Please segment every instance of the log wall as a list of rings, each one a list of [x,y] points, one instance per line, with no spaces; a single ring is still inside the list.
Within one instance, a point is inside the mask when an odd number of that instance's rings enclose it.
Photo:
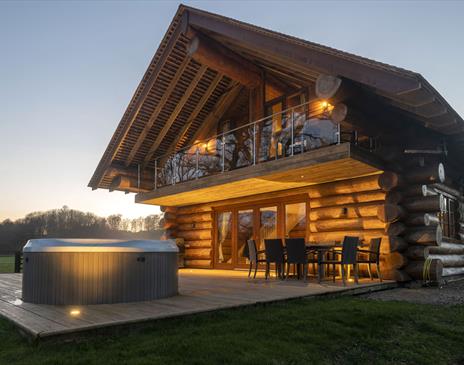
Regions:
[[[386,172],[382,174],[310,186],[305,189],[298,189],[299,194],[306,195],[309,200],[308,237],[311,242],[323,242],[342,241],[345,235],[359,236],[367,245],[371,238],[382,237],[382,245],[381,270],[384,278],[400,281],[419,280],[441,281],[442,276],[464,273],[464,245],[461,240],[444,238],[440,221],[444,203],[443,194],[453,193],[460,202],[460,209],[464,210],[464,200],[457,190],[448,185],[444,177],[444,170],[442,164],[408,169],[407,173]],[[185,242],[185,260],[187,267],[209,268],[213,267],[213,206],[221,206],[221,201],[207,204],[174,208],[164,207],[165,215],[163,221],[167,238],[183,238]],[[251,200],[256,201],[255,196],[226,202],[232,204],[246,203]],[[464,237],[464,221],[461,217],[460,234]],[[291,195],[288,191],[284,191],[282,197]]]

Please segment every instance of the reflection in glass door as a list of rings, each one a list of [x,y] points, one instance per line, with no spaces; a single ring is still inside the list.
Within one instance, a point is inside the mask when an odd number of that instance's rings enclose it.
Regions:
[[[244,210],[238,210],[237,215],[237,264],[240,265],[248,264],[249,262],[247,258],[248,256],[248,251],[247,240],[253,239],[253,209],[246,209]]]
[[[294,238],[306,238],[306,226],[307,228],[306,219],[306,203],[302,202],[301,203],[285,204],[285,237]]]
[[[267,239],[278,238],[277,225],[277,206],[272,206],[270,207],[265,207],[259,208],[259,245],[258,250],[264,250],[264,240]]]
[[[232,259],[233,255],[232,246],[232,211],[225,211],[223,212],[219,212],[217,216],[217,243],[216,258],[216,262],[221,265],[233,265]]]

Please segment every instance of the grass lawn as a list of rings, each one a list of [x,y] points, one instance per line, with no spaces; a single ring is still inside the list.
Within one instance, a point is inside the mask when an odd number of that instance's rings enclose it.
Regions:
[[[0,256],[0,273],[10,273],[14,272],[14,256]]]
[[[85,342],[73,343],[30,345],[16,333],[10,323],[0,320],[0,364],[119,364],[338,364],[464,364],[464,306],[443,307],[396,302],[383,302],[357,298],[347,297],[334,299],[300,300],[205,314],[176,319],[163,320],[141,330],[113,335],[89,337]]]

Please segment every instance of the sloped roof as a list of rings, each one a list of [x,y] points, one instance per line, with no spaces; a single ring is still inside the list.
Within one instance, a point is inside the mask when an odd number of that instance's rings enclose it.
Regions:
[[[92,188],[108,188],[113,178],[111,167],[117,165],[129,169],[140,164],[150,167],[153,163],[152,156],[160,156],[174,147],[179,148],[188,144],[194,134],[224,94],[234,86],[233,81],[226,76],[202,65],[187,56],[187,29],[191,27],[208,35],[264,68],[275,70],[282,68],[297,79],[313,81],[322,73],[331,74],[357,82],[387,100],[394,106],[410,114],[427,128],[452,137],[455,144],[464,150],[464,123],[462,119],[436,90],[418,73],[338,50],[208,12],[180,5],[163,39],[137,89],[89,183]]]

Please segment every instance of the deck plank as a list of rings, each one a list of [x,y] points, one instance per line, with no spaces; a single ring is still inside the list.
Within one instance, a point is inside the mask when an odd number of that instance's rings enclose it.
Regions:
[[[180,270],[179,279],[179,296],[150,301],[133,303],[125,303],[77,306],[57,306],[26,303],[21,301],[21,274],[0,274],[0,315],[10,320],[32,337],[39,338],[63,335],[71,333],[120,325],[127,325],[154,320],[261,303],[334,293],[349,293],[354,288],[361,290],[379,290],[396,284],[387,281],[382,284],[364,279],[359,285],[350,284],[346,289],[339,283],[334,284],[329,282],[320,285],[312,281],[305,283],[292,280],[287,281],[256,279],[249,279],[246,272],[238,271],[204,270],[188,270]],[[77,316],[70,315],[71,309],[78,309],[81,313]]]

